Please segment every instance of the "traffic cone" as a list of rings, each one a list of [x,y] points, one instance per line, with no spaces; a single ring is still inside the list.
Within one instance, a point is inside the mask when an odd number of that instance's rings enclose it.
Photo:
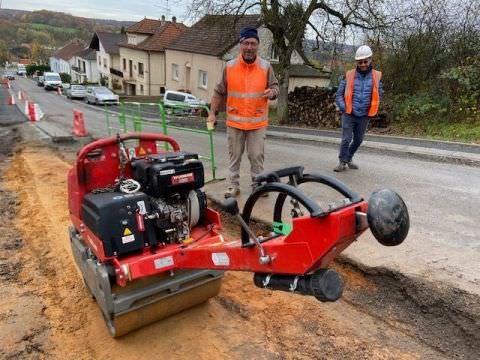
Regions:
[[[28,117],[29,111],[29,102],[27,99],[25,102],[25,106],[24,111],[25,115],[27,115]]]
[[[83,137],[88,135],[86,130],[85,127],[84,121],[83,112],[74,109],[73,114],[74,115],[73,120],[73,128],[72,132],[75,136],[79,137]]]
[[[39,104],[34,103],[34,117],[35,121],[37,121],[41,120],[44,115],[44,114],[39,105]]]
[[[23,97],[23,92],[24,91],[20,90],[18,92],[18,98],[19,100],[23,100],[24,96]]]
[[[8,101],[8,105],[15,105],[15,99],[13,95],[10,95]]]
[[[30,102],[28,104],[28,113],[30,121],[32,121],[32,122],[36,121],[35,116],[35,108],[34,103]]]
[[[7,88],[10,89],[11,89],[11,84],[9,80],[7,80]]]
[[[61,87],[57,87],[57,93],[58,95],[62,95],[62,91]]]

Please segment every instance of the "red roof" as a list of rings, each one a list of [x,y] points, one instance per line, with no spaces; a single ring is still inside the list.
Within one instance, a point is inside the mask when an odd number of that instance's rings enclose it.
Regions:
[[[176,39],[188,29],[188,27],[181,23],[172,22],[168,21],[162,21],[152,20],[152,22],[148,22],[149,26],[156,22],[157,27],[151,35],[146,39],[142,42],[136,45],[130,44],[126,41],[119,43],[119,46],[129,48],[147,51],[164,51],[165,47],[172,43]],[[151,19],[143,19],[140,23],[145,21]],[[130,32],[130,27],[126,32]],[[153,28],[148,28],[151,30]],[[132,26],[136,26],[137,24]],[[145,28],[146,26],[142,27]]]
[[[71,59],[74,56],[85,48],[85,45],[78,40],[73,40],[73,41],[66,45],[62,48],[56,51],[53,55],[53,57],[67,61]]]

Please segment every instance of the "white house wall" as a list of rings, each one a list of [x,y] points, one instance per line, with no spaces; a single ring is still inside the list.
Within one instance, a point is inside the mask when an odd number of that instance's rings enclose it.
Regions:
[[[187,90],[197,97],[209,102],[213,95],[216,84],[220,81],[225,61],[214,56],[190,53],[166,49],[166,84],[168,90]],[[200,86],[199,79],[199,70],[207,72],[207,84],[206,88]],[[172,64],[177,64],[179,71],[178,80],[173,79],[172,68]],[[188,74],[187,65],[190,64],[190,84],[188,84],[187,74]]]

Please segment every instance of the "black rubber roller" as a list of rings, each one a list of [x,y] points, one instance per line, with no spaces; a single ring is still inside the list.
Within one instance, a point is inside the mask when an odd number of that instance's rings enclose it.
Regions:
[[[367,218],[370,229],[375,238],[384,246],[395,246],[401,244],[407,236],[409,229],[409,216],[407,208],[401,197],[395,191],[388,189],[384,189],[372,193],[369,202],[367,214]]]
[[[302,276],[256,273],[254,276],[254,282],[257,287],[298,293],[304,295],[311,295],[323,302],[332,302],[338,300],[343,294],[344,283],[339,274],[334,269],[319,269],[313,274]]]

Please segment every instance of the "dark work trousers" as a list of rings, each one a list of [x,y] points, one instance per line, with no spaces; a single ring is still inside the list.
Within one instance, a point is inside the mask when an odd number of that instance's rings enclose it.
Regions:
[[[363,141],[365,133],[368,127],[369,119],[367,116],[362,117],[358,117],[353,115],[344,113],[342,116],[342,142],[341,140],[339,159],[343,162],[348,162],[352,161],[353,156]]]

